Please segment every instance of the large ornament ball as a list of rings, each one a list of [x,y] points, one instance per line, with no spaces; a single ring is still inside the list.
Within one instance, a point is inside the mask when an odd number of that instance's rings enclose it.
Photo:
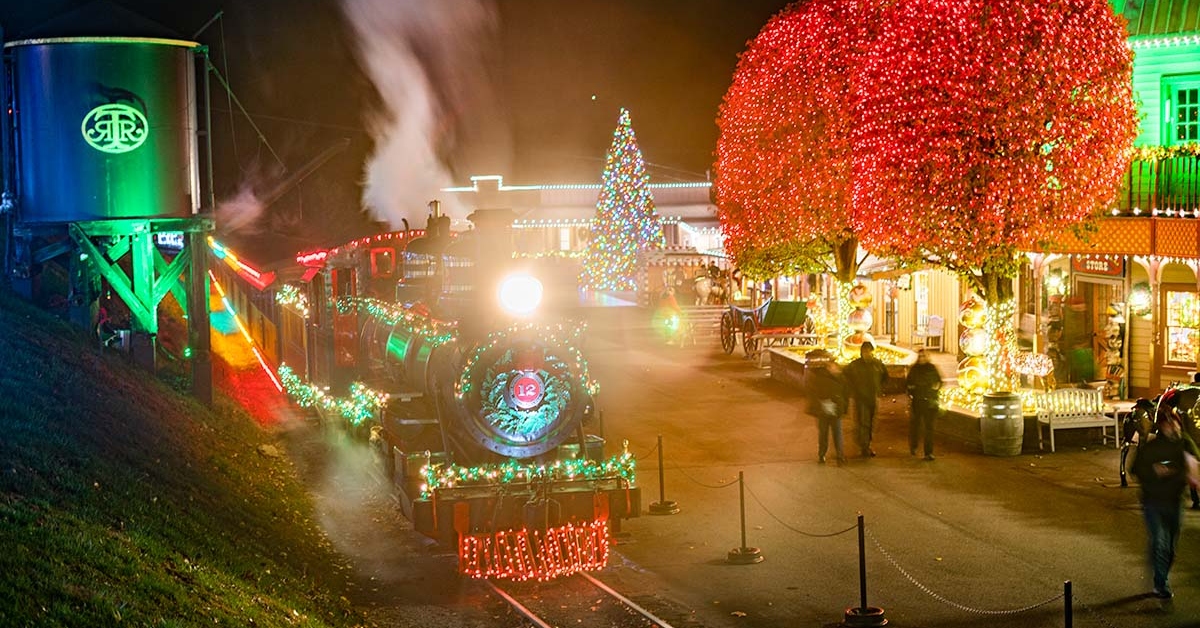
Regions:
[[[842,352],[844,356],[851,358],[856,358],[860,356],[861,351],[861,347],[864,342],[872,342],[874,345],[874,339],[872,335],[866,332],[860,331],[849,335],[843,340]]]
[[[959,311],[959,322],[965,327],[971,329],[983,327],[985,322],[986,312],[986,304],[973,297],[961,304]]]
[[[969,356],[981,356],[987,353],[989,336],[985,330],[976,328],[977,329],[967,329],[960,335],[959,342],[960,351]]]
[[[864,332],[870,329],[873,324],[873,318],[870,309],[863,307],[859,307],[849,314],[847,321],[849,328],[857,332]]]
[[[861,284],[856,284],[851,290],[848,296],[849,303],[856,308],[865,308],[870,306],[873,298],[865,285]]]
[[[981,393],[985,391],[987,384],[986,368],[982,359],[975,357],[969,357],[961,362],[958,367],[957,378],[958,386],[973,393]]]
[[[976,369],[976,367],[970,367],[970,369],[959,369],[959,388],[963,388],[974,393],[982,393],[988,386],[988,378],[984,369]]]
[[[978,356],[974,356],[972,357],[968,357],[960,361],[957,367],[959,371],[966,369],[986,370],[986,361],[984,357]]]

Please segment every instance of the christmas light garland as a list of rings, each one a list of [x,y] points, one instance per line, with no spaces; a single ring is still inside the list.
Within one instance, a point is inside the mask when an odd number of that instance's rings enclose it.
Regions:
[[[435,491],[459,488],[498,487],[507,485],[570,481],[589,481],[620,478],[633,484],[636,476],[636,460],[627,450],[604,461],[581,458],[541,463],[528,463],[515,460],[469,467],[455,464],[427,464],[420,469],[424,482],[421,488],[421,499],[430,499]]]
[[[374,417],[380,408],[387,404],[390,398],[388,394],[376,391],[359,382],[351,384],[348,397],[338,397],[331,395],[325,390],[314,385],[305,383],[287,364],[281,364],[277,371],[281,383],[286,394],[294,400],[297,405],[303,408],[315,408],[324,412],[335,414],[348,420],[353,426],[359,426]]]
[[[577,378],[582,387],[588,394],[595,395],[599,389],[598,384],[591,378],[586,360],[574,345],[586,329],[586,324],[581,323],[570,327],[563,323],[557,324],[526,323],[493,332],[470,354],[456,383],[455,394],[460,400],[474,391],[479,378],[478,367],[483,356],[494,349],[502,342],[508,342],[517,336],[527,336],[538,339],[539,345],[561,349],[571,361],[560,359],[561,363]]]
[[[593,521],[550,528],[544,531],[523,529],[484,534],[461,535],[459,541],[459,572],[474,578],[492,578],[522,581],[534,579],[545,581],[580,572],[603,569],[606,565],[609,552],[609,539],[606,520],[598,519]]]
[[[485,416],[490,424],[503,433],[533,435],[539,432],[562,415],[571,400],[570,373],[567,364],[551,356],[546,359],[545,367],[536,371],[544,385],[544,395],[537,407],[526,409],[514,407],[507,402],[506,395],[513,380],[525,374],[513,366],[514,352],[510,350],[490,368],[482,383],[482,389],[486,391],[484,407]]]
[[[455,339],[457,335],[457,323],[437,320],[424,313],[414,311],[409,307],[369,297],[340,297],[334,303],[339,313],[346,314],[353,310],[365,313],[381,320],[390,326],[400,326],[410,335],[421,339],[433,347],[445,344]]]
[[[281,286],[275,296],[276,302],[300,315],[306,320],[309,316],[310,312],[307,294],[297,286],[291,283],[286,283]]]
[[[1190,142],[1190,143],[1167,146],[1138,146],[1131,149],[1132,159],[1136,161],[1149,161],[1156,162],[1181,157],[1190,157],[1195,158],[1200,157],[1200,143]]]

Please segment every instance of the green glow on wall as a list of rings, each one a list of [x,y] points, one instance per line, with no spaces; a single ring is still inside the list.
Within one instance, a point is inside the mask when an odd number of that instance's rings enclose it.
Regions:
[[[145,142],[149,134],[149,126],[146,118],[140,111],[128,105],[117,103],[110,103],[93,108],[84,118],[81,125],[81,131],[86,142],[99,151],[116,154],[129,152],[138,148]]]

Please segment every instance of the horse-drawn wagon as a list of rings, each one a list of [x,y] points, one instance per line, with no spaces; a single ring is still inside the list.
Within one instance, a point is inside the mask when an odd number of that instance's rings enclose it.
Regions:
[[[740,335],[741,344],[746,356],[759,359],[766,349],[776,346],[822,346],[824,339],[816,331],[814,324],[808,315],[807,304],[801,301],[768,300],[756,308],[745,308],[730,304],[728,310],[721,317],[720,330],[722,347],[727,354],[732,353]]]

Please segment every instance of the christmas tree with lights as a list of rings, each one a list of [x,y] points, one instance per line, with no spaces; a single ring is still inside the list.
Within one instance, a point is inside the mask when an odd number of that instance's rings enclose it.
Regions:
[[[580,285],[595,290],[634,290],[637,284],[638,254],[648,249],[664,247],[664,239],[661,222],[648,187],[649,180],[631,123],[628,110],[622,108],[610,148],[606,156],[602,187],[591,227],[591,239],[581,272]]]

